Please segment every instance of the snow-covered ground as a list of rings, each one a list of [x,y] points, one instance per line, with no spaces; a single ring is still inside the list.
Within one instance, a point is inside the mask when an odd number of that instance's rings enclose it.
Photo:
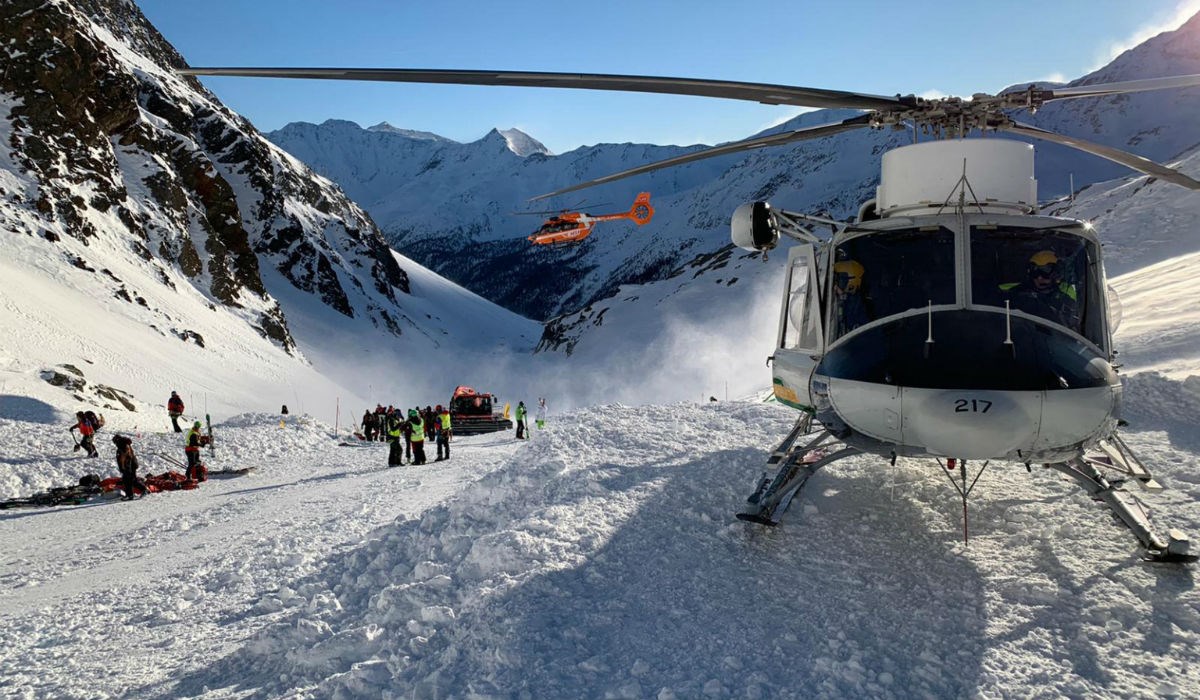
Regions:
[[[214,467],[255,466],[252,474],[134,501],[100,500],[82,506],[0,511],[0,686],[12,697],[530,697],[1194,697],[1200,686],[1200,601],[1189,568],[1140,563],[1133,538],[1076,487],[1041,469],[995,463],[984,473],[972,501],[970,546],[963,546],[958,499],[933,461],[853,459],[815,476],[780,527],[769,530],[731,518],[762,469],[764,450],[784,433],[795,413],[775,404],[735,401],[632,407],[609,405],[555,417],[527,443],[506,433],[458,439],[451,461],[387,469],[383,445],[340,447],[328,426],[295,416],[281,429],[274,415],[245,415],[218,426]],[[1195,423],[1179,432],[1136,418],[1129,440],[1169,489],[1145,497],[1162,524],[1200,533],[1200,449]],[[44,425],[2,422],[0,467],[9,474],[26,473],[45,458]],[[183,454],[174,434],[141,436],[144,472],[166,466],[154,453]],[[102,460],[65,457],[56,475],[111,468],[111,447],[101,439]],[[1162,379],[1153,397],[1196,406],[1185,385]]]

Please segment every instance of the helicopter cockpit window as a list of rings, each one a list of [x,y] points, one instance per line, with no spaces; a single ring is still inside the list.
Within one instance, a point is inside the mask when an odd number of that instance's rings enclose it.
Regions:
[[[833,267],[833,336],[838,337],[875,320],[907,311],[934,305],[952,304],[956,301],[954,233],[943,227],[880,232],[851,239],[836,248]]]
[[[1004,307],[1007,300],[1009,308],[1038,316],[1067,327],[1098,344],[1102,344],[1103,322],[1098,270],[1099,260],[1095,244],[1087,239],[1065,231],[996,226],[973,228],[971,233],[972,301],[974,305]]]

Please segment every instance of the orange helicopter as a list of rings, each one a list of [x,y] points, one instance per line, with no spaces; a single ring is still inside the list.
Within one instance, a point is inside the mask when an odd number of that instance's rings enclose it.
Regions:
[[[617,213],[592,216],[583,212],[565,212],[548,218],[539,229],[529,236],[528,240],[537,245],[548,245],[562,243],[572,243],[581,241],[590,235],[597,222],[625,219],[633,220],[639,226],[648,223],[652,218],[654,210],[650,203],[650,193],[643,192],[638,195],[629,211]]]

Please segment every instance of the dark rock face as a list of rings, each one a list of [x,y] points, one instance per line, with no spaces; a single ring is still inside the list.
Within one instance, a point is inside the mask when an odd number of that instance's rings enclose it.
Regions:
[[[120,243],[157,270],[156,278],[174,288],[164,269],[175,268],[215,302],[240,311],[258,331],[292,353],[296,347],[285,314],[264,281],[263,269],[274,268],[284,279],[347,317],[366,315],[378,326],[394,330],[400,296],[409,293],[408,279],[370,218],[337,189],[276,150],[244,119],[225,108],[193,78],[182,79],[169,71],[186,63],[128,0],[6,0],[0,9],[0,92],[13,96],[11,148],[16,165],[37,183],[37,192],[26,205],[47,224],[41,236],[47,246],[60,240],[59,232],[91,245],[98,245],[97,214],[114,214],[123,230]],[[162,70],[132,69],[95,29],[100,26]],[[113,296],[140,304],[140,294],[113,278]],[[85,259],[70,262],[92,272]]]

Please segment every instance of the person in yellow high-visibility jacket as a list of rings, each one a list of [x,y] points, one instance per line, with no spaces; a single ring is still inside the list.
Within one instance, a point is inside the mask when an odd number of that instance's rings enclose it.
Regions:
[[[525,406],[523,401],[519,401],[515,411],[516,431],[516,439],[528,439],[526,420],[527,415]]]
[[[408,422],[411,428],[411,440],[413,457],[411,465],[421,465],[426,463],[426,459],[424,451],[424,446],[425,434],[424,423],[417,410],[410,409],[408,415],[409,417]]]
[[[385,416],[382,428],[389,445],[388,462],[389,467],[402,466],[404,452],[401,443],[403,435],[403,421],[397,411],[393,411]]]
[[[436,419],[439,423],[439,429],[436,440],[437,448],[437,455],[435,461],[449,460],[450,456],[449,444],[451,435],[451,416],[448,408],[440,406],[436,406]]]

